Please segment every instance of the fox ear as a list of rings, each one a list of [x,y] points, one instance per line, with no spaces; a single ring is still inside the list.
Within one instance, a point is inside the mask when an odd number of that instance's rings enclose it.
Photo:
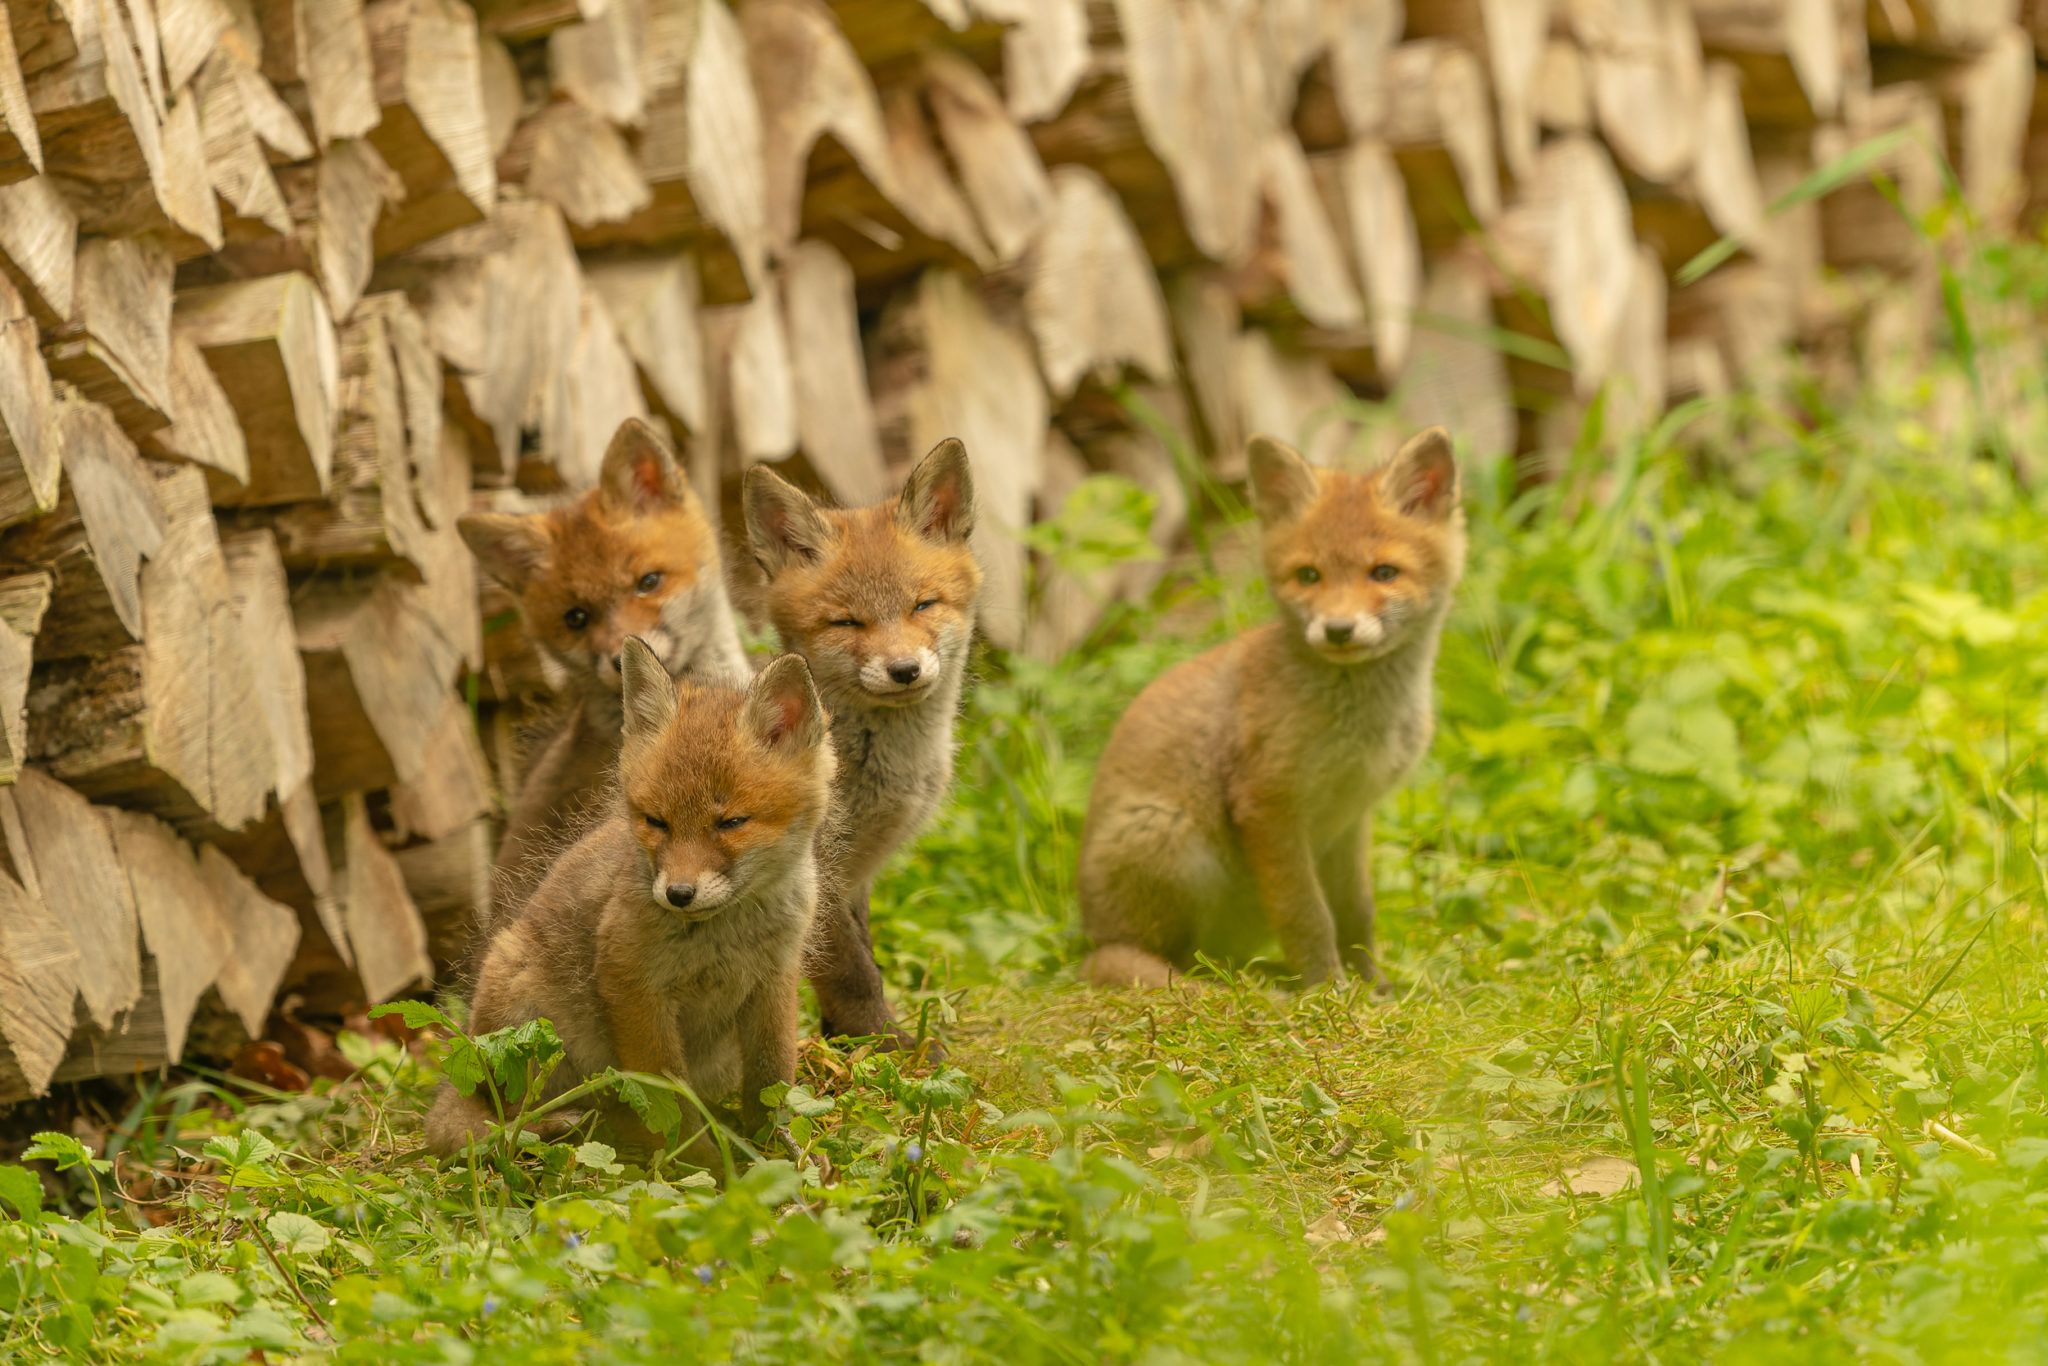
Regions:
[[[621,424],[608,446],[601,467],[599,485],[605,499],[622,508],[643,511],[693,500],[694,496],[666,442],[645,422],[635,417]]]
[[[551,547],[549,538],[539,517],[504,514],[468,514],[458,518],[458,530],[483,569],[510,590],[518,592],[547,566]]]
[[[827,724],[807,663],[799,654],[785,654],[772,661],[753,681],[748,690],[742,723],[769,748],[788,747],[808,751],[823,741]]]
[[[1403,445],[1387,467],[1384,485],[1391,499],[1403,514],[1438,521],[1446,519],[1460,502],[1460,483],[1449,434],[1442,426],[1427,428]]]
[[[746,470],[743,489],[744,513],[750,547],[763,570],[772,578],[793,563],[819,560],[836,535],[809,496],[766,467],[758,464]]]
[[[647,741],[666,729],[678,711],[677,686],[653,649],[636,635],[625,639],[621,654],[622,696],[625,737],[627,741]]]
[[[965,446],[956,438],[947,438],[934,447],[912,471],[898,500],[898,519],[918,535],[946,542],[964,541],[972,532],[975,516],[972,474]]]
[[[1248,447],[1249,485],[1255,509],[1261,521],[1268,523],[1287,522],[1299,517],[1318,495],[1319,487],[1314,470],[1294,449],[1270,437],[1261,435],[1252,437]]]

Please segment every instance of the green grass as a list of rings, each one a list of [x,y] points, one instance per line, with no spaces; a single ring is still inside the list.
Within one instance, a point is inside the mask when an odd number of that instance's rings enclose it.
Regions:
[[[1256,584],[1181,575],[1060,667],[988,658],[971,702],[955,800],[876,892],[877,947],[904,1003],[950,1038],[949,1071],[906,1077],[887,1059],[810,1047],[784,1109],[803,1163],[761,1162],[722,1189],[674,1164],[632,1169],[585,1135],[440,1169],[408,1154],[437,1072],[391,1042],[344,1039],[368,1065],[358,1082],[252,1102],[194,1080],[145,1096],[114,1140],[119,1171],[93,1171],[54,1139],[66,1200],[0,1167],[0,1255],[0,1356],[175,1360],[523,1361],[1352,1362],[2048,1360],[2048,886],[2040,805],[2048,727],[2048,506],[1931,424],[1958,375],[1936,368],[1917,392],[1834,412],[1811,392],[1799,426],[1738,407],[1691,414],[1513,504],[1475,488],[1472,561],[1439,668],[1440,733],[1425,772],[1380,812],[1375,866],[1392,999],[1334,990],[1294,996],[1257,968],[1173,995],[1081,991],[1071,868],[1093,760],[1122,705],[1156,672],[1263,614]]]

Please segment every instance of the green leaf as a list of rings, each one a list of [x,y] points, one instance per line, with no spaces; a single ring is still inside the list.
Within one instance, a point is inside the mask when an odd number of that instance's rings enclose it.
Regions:
[[[331,1236],[329,1230],[305,1214],[289,1211],[279,1211],[266,1219],[266,1226],[280,1251],[299,1256],[317,1255],[329,1246]]]
[[[1305,1080],[1302,1085],[1300,1095],[1302,1104],[1311,1113],[1324,1118],[1336,1115],[1340,1110],[1338,1104],[1314,1080]]]
[[[837,1104],[836,1097],[819,1097],[807,1088],[799,1085],[791,1085],[785,1094],[783,1102],[795,1116],[813,1118],[835,1111]]]
[[[682,1127],[683,1114],[675,1096],[671,1091],[644,1083],[637,1078],[623,1073],[613,1073],[610,1084],[621,1100],[628,1105],[651,1131],[669,1137],[676,1135]]]
[[[455,1032],[457,1027],[443,1012],[430,1003],[413,1000],[400,1000],[373,1007],[367,1013],[367,1017],[372,1020],[394,1015],[399,1016],[407,1027],[416,1029],[435,1024]]]
[[[40,1179],[32,1172],[20,1166],[0,1166],[0,1199],[11,1205],[22,1220],[32,1225],[39,1223],[43,1192]]]
[[[61,1172],[83,1165],[96,1172],[111,1172],[111,1163],[93,1156],[80,1140],[70,1135],[54,1131],[45,1131],[34,1134],[32,1144],[21,1153],[24,1160],[45,1160],[53,1162]]]
[[[623,1164],[617,1163],[615,1149],[601,1142],[587,1141],[574,1150],[577,1165],[595,1169],[611,1175],[617,1175],[624,1170]]]

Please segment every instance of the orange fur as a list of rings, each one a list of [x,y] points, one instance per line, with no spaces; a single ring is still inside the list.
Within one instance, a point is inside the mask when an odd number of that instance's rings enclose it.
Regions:
[[[1222,959],[1245,958],[1276,934],[1289,966],[1309,983],[1342,977],[1345,968],[1374,976],[1369,808],[1403,780],[1426,750],[1434,722],[1429,690],[1437,644],[1464,561],[1464,531],[1447,435],[1433,428],[1410,441],[1387,466],[1363,475],[1311,468],[1293,451],[1261,437],[1251,445],[1252,491],[1260,515],[1262,557],[1280,616],[1163,674],[1141,693],[1117,725],[1098,769],[1080,855],[1079,888],[1084,927],[1098,946],[1085,971],[1098,986],[1159,985],[1203,952]]]

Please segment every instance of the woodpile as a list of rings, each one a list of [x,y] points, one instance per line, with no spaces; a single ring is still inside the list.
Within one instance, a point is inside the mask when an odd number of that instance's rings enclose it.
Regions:
[[[551,681],[496,589],[483,584],[454,524],[470,509],[527,510],[591,485],[612,432],[629,416],[668,425],[707,508],[731,510],[743,468],[766,460],[844,503],[881,498],[919,452],[958,435],[975,462],[990,639],[1053,658],[1087,636],[1110,598],[1149,587],[1156,563],[1074,574],[1019,539],[1097,474],[1127,477],[1154,496],[1153,536],[1169,549],[1191,515],[1183,452],[1234,480],[1247,435],[1273,431],[1328,461],[1368,458],[1387,431],[1373,406],[1452,429],[1475,466],[1514,456],[1536,478],[1602,392],[1610,432],[1638,431],[1676,397],[1772,381],[1790,344],[1898,354],[1938,315],[1933,248],[1912,222],[1954,183],[1981,225],[2030,228],[2048,206],[2048,87],[2036,89],[2048,5],[2002,0],[475,0],[6,0],[0,7],[0,1104],[72,1078],[175,1061],[202,1018],[259,1033],[281,988],[320,1010],[385,999],[445,974],[489,885],[500,787]],[[1887,134],[1883,158],[1814,202],[1769,208],[1820,166]],[[1680,268],[1724,237],[1737,249],[1717,271],[1680,283]]]

